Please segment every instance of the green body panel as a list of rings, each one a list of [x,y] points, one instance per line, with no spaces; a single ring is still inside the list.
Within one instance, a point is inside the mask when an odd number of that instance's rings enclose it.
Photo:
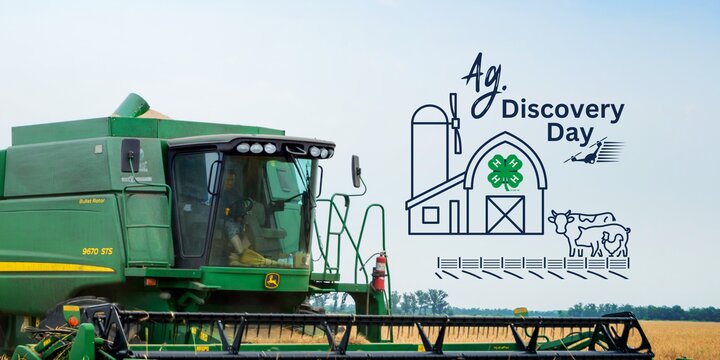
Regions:
[[[172,278],[192,280],[199,279],[202,277],[202,272],[198,269],[175,269],[153,268],[127,268],[125,271],[126,276],[130,277],[167,278]]]
[[[94,285],[120,283],[124,278],[123,271],[126,262],[117,202],[115,195],[98,194],[91,196],[42,197],[25,199],[7,199],[0,202],[0,228],[3,232],[0,250],[0,313],[41,315],[57,303],[70,297],[82,288]],[[63,269],[62,264],[102,267],[102,269],[89,268],[80,271]],[[28,262],[21,266],[16,262]]]
[[[306,293],[308,290],[310,273],[308,269],[278,269],[256,268],[214,267],[205,267],[203,270],[202,283],[211,286],[218,286],[224,289],[230,290],[249,291],[295,292],[301,292]],[[278,288],[269,290],[264,287],[265,277],[267,273],[276,273],[280,275]]]
[[[5,172],[6,164],[6,150],[0,150],[0,198],[4,197]]]
[[[14,146],[7,150],[6,172],[4,188],[6,198],[28,196],[121,191],[128,185],[133,184],[132,173],[120,172],[122,138],[105,137],[41,144]],[[157,139],[140,138],[141,153],[140,168],[136,170],[137,179],[144,181],[165,183],[165,177],[161,141]]]
[[[298,292],[307,292],[309,288],[309,270],[305,269],[253,268],[227,267],[202,267],[198,269],[129,268],[124,273],[128,277],[153,278],[158,281],[158,286],[165,288],[178,288],[200,290],[214,290],[218,289],[244,291]],[[265,276],[270,273],[277,273],[280,277],[278,288],[270,290],[265,288],[264,284]]]
[[[280,130],[260,127],[185,121],[144,118],[122,117],[104,117],[92,119],[69,121],[54,123],[13,127],[12,132],[12,142],[13,146],[105,137],[117,137],[156,138],[165,139],[227,133],[244,134],[257,134],[284,135],[284,131]]]

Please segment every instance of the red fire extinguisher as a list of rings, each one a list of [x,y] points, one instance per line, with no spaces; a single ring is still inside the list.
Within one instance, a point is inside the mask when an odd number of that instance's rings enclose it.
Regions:
[[[387,261],[385,253],[380,253],[376,259],[376,263],[372,273],[372,287],[377,291],[384,291],[385,287],[385,279],[386,275]]]

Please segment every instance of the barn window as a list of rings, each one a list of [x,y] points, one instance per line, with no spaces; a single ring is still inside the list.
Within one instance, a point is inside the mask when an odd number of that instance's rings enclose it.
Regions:
[[[422,220],[423,224],[438,224],[439,222],[439,207],[435,206],[430,206],[428,207],[423,207],[422,210]]]

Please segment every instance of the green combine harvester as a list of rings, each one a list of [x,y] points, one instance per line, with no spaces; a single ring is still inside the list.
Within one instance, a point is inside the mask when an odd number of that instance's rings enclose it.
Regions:
[[[652,350],[636,318],[629,312],[594,318],[392,316],[389,311],[390,273],[386,265],[383,207],[375,203],[365,210],[359,238],[347,229],[351,195],[339,194],[319,199],[322,187],[321,161],[333,157],[334,142],[285,136],[283,131],[268,128],[172,120],[155,111],[140,97],[132,93],[110,117],[17,127],[12,131],[12,146],[0,153],[0,351],[16,360],[67,359],[71,360],[288,358],[309,359],[344,358],[622,359],[653,358]],[[354,299],[356,314],[327,314],[306,304],[310,296],[344,292]],[[369,251],[363,237],[368,217],[379,214],[382,235]],[[341,244],[352,246],[353,282],[340,282]],[[355,187],[364,187],[357,158],[353,157],[352,174]],[[327,209],[326,228],[321,231],[315,217],[320,208]],[[369,271],[360,253],[377,254],[375,267]],[[502,342],[482,341],[490,335],[505,332],[510,340]],[[401,334],[414,334],[415,343],[392,341]],[[452,341],[458,334],[478,340],[461,343]],[[322,341],[296,341],[299,337]]]

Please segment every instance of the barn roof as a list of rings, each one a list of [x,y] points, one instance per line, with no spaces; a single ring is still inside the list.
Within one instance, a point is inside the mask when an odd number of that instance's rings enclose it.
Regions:
[[[487,141],[481,146],[476,151],[469,162],[465,172],[460,173],[414,197],[406,201],[405,206],[407,210],[432,198],[452,188],[463,182],[464,189],[472,189],[475,175],[482,159],[491,151],[499,146],[506,144],[514,147],[529,159],[534,171],[537,185],[537,189],[543,190],[547,189],[547,176],[542,162],[535,151],[526,143],[518,137],[506,131],[500,133]]]
[[[482,159],[491,151],[501,145],[507,144],[515,148],[530,160],[532,166],[534,171],[538,189],[547,189],[547,176],[542,162],[536,152],[526,143],[518,137],[506,131],[505,130],[487,141],[481,146],[476,151],[469,162],[465,172],[464,185],[464,189],[472,189],[476,173]]]

